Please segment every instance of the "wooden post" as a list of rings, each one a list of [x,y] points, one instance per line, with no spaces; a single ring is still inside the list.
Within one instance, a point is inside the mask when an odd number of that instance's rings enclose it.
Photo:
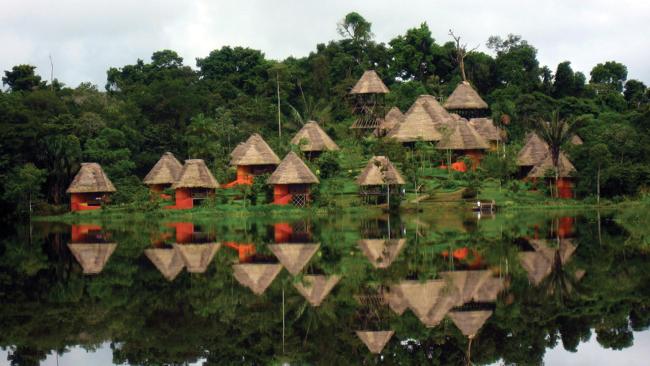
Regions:
[[[280,73],[276,72],[276,81],[277,95],[277,99],[278,119],[278,128],[279,138],[281,138],[281,121],[280,102],[280,97],[279,78],[279,74]]]

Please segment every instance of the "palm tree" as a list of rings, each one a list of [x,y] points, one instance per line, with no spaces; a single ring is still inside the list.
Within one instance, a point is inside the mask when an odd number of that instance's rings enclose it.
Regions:
[[[554,170],[556,191],[557,191],[557,184],[559,180],[559,159],[561,151],[561,147],[570,140],[574,133],[574,129],[575,125],[572,120],[560,118],[559,114],[559,110],[555,110],[551,115],[550,120],[538,119],[536,129],[539,136],[548,146],[551,157]]]

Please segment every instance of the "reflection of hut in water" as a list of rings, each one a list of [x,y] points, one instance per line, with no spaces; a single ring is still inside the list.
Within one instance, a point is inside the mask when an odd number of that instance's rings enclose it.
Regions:
[[[382,137],[384,136],[397,125],[403,121],[404,115],[398,107],[392,107],[386,114],[383,119],[379,119],[378,127],[374,130],[373,134],[378,137]]]
[[[172,209],[190,209],[204,200],[214,196],[216,188],[219,188],[219,184],[210,171],[205,163],[202,159],[187,159],[177,181],[171,186],[175,191],[175,205],[166,207]]]
[[[354,129],[367,130],[367,129],[374,130],[378,125],[380,120],[384,114],[385,103],[384,98],[385,94],[389,93],[389,90],[378,75],[375,70],[366,70],[357,82],[349,92],[353,105],[353,113],[357,118],[350,128]]]
[[[268,245],[269,250],[276,256],[281,264],[294,276],[300,273],[320,247],[320,243],[304,244],[292,244],[287,243],[285,244],[276,244]]]
[[[385,203],[387,199],[387,195],[402,195],[402,187],[406,182],[399,171],[395,168],[388,158],[384,156],[374,156],[368,163],[357,179],[357,183],[360,187],[359,193],[366,202],[378,204]]]
[[[71,211],[97,210],[101,208],[102,203],[107,202],[111,193],[117,192],[115,187],[98,163],[82,163],[80,169],[66,191],[70,195],[71,203]]]
[[[235,166],[237,170],[236,176],[236,180],[225,185],[224,188],[229,188],[240,184],[247,185],[253,185],[253,177],[272,172],[280,162],[280,159],[262,137],[258,134],[254,133],[243,143],[239,143],[231,153],[231,158],[230,165]]]
[[[155,248],[145,249],[145,254],[154,265],[168,281],[173,281],[178,276],[185,266],[184,261],[180,253],[176,248],[172,247],[173,248]]]
[[[457,295],[456,307],[469,302],[479,302],[479,292],[489,281],[491,286],[495,284],[492,281],[492,272],[488,270],[481,270],[477,271],[463,271],[443,272],[439,274],[449,285]]]
[[[364,254],[375,268],[379,268],[384,269],[389,267],[398,256],[406,243],[406,239],[362,239],[357,242]]]
[[[455,261],[454,266],[456,268],[458,267],[472,269],[480,269],[485,267],[485,264],[481,255],[476,249],[472,248],[464,247],[463,247],[452,250],[452,257]],[[449,251],[446,250],[441,253],[444,258],[449,258]]]
[[[153,195],[158,195],[164,199],[169,199],[172,198],[168,195],[163,194],[163,191],[168,188],[179,179],[183,166],[176,158],[172,152],[165,152],[149,172],[143,179],[143,183],[148,186]]]
[[[174,244],[174,248],[179,252],[182,258],[188,272],[193,273],[204,273],[207,269],[217,251],[221,248],[221,244],[217,243],[207,243],[205,244]]]
[[[432,324],[429,314],[443,294],[447,283],[443,280],[429,280],[424,282],[416,281],[403,281],[398,284],[391,286],[391,293],[395,292],[400,295],[407,305],[421,322],[428,326],[436,326],[437,324]]]
[[[84,274],[98,274],[102,271],[117,246],[115,243],[71,243],[67,246],[77,261],[81,265]]]
[[[247,287],[257,295],[262,295],[281,271],[282,265],[278,263],[245,263],[243,264],[237,264],[233,265],[234,277],[243,286]]]
[[[332,151],[341,150],[338,146],[320,126],[316,121],[309,121],[301,128],[291,140],[291,144],[298,145],[301,151],[303,151],[308,158],[313,158],[318,156],[325,151]]]
[[[310,189],[313,184],[318,184],[319,180],[302,160],[293,152],[289,152],[266,182],[273,185],[274,197],[273,203],[279,205],[286,205],[290,204],[300,207],[307,206],[311,201]]]
[[[380,354],[392,337],[395,331],[379,331],[359,330],[355,332],[359,338],[366,346],[371,353]]]
[[[559,241],[559,246],[555,248],[550,247],[548,241],[544,240],[530,240],[531,245],[535,251],[527,251],[519,253],[519,260],[522,266],[526,271],[530,282],[537,286],[547,277],[550,275],[556,265],[563,266],[569,262],[576,248],[570,239],[563,239]]]
[[[102,230],[101,226],[93,224],[71,224],[71,243],[106,243],[108,240],[108,234]]]
[[[175,229],[175,242],[179,244],[194,244],[209,243],[214,242],[215,234],[208,231],[205,231],[202,227],[191,222],[175,222],[167,224]]]
[[[252,261],[256,255],[256,248],[255,244],[251,243],[226,242],[225,242],[224,244],[225,246],[234,250],[238,252],[238,263],[247,263]]]
[[[494,312],[487,310],[475,310],[471,311],[453,311],[449,313],[449,316],[458,329],[467,337],[471,339],[475,338],[479,331],[492,314]]]
[[[304,275],[301,282],[295,283],[294,286],[298,291],[312,306],[317,307],[321,305],[321,304],[340,280],[340,276],[336,275],[327,276],[323,275]]]
[[[309,221],[295,221],[293,222],[278,222],[273,225],[273,235],[275,243],[304,243],[312,241],[312,235]]]

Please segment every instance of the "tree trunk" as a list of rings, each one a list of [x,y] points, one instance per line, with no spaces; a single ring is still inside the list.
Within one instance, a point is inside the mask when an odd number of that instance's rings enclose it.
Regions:
[[[601,172],[600,165],[598,166],[597,175],[597,203],[599,206],[600,202],[600,176]]]

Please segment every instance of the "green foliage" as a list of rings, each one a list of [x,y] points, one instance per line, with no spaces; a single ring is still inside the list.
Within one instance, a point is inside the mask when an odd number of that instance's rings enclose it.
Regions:
[[[33,204],[42,198],[41,190],[46,178],[46,170],[37,168],[33,163],[27,163],[12,170],[5,179],[3,187],[2,199],[9,203],[15,207],[15,215],[20,216],[31,215],[33,210]]]

